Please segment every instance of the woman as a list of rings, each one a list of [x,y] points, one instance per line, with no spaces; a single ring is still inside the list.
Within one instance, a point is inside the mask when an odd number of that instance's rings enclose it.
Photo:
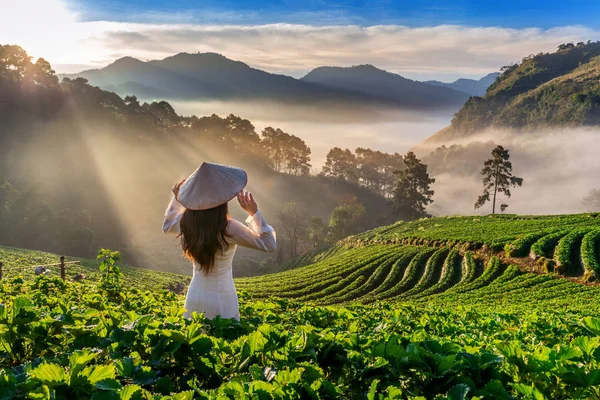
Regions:
[[[192,312],[203,313],[205,317],[211,319],[219,315],[223,318],[240,318],[237,295],[234,284],[232,272],[232,261],[238,245],[268,252],[276,250],[276,232],[264,220],[251,193],[243,190],[247,182],[247,176],[244,170],[233,167],[209,163],[203,163],[189,178],[175,184],[172,190],[174,195],[165,213],[163,232],[178,234],[184,255],[193,262],[193,277],[188,290],[185,303],[185,317],[190,318]],[[245,225],[229,217],[228,212],[228,201],[237,196],[240,205],[249,215]]]

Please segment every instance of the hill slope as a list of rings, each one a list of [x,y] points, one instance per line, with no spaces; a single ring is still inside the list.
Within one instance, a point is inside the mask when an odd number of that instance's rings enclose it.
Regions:
[[[600,123],[600,94],[597,83],[600,76],[599,61],[596,57],[600,56],[600,42],[586,44],[570,45],[562,45],[557,52],[527,57],[520,63],[506,68],[502,74],[488,89],[484,97],[472,97],[454,117],[450,126],[432,136],[428,142],[440,142],[459,137],[467,137],[488,128],[510,128],[520,130],[533,129],[541,127],[588,126]]]
[[[300,80],[329,87],[337,88],[390,99],[404,106],[417,106],[423,108],[441,108],[451,109],[464,103],[468,98],[467,94],[448,88],[436,86],[408,79],[396,74],[390,73],[370,65],[362,65],[347,68],[337,67],[320,67],[313,70]]]
[[[369,303],[379,300],[396,302],[430,300],[431,296],[443,294],[455,295],[480,289],[495,282],[513,281],[524,272],[555,272],[579,281],[596,280],[600,273],[600,255],[597,250],[600,243],[600,227],[597,214],[584,214],[547,217],[523,216],[445,217],[391,225],[350,237],[315,260],[305,260],[303,267],[276,274],[237,280],[238,287],[257,297],[277,296],[326,304],[354,302]],[[557,281],[549,275],[535,277],[527,274],[528,278],[518,278],[546,284],[551,280],[558,286],[566,285],[576,291],[588,289],[577,289],[578,285],[567,280]]]

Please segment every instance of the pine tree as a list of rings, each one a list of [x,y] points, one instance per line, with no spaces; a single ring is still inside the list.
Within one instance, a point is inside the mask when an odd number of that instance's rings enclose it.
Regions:
[[[484,166],[481,172],[483,179],[484,192],[477,200],[474,206],[475,209],[481,208],[486,202],[490,201],[493,193],[493,214],[495,214],[497,198],[497,193],[503,193],[507,198],[511,197],[510,187],[522,186],[523,179],[512,175],[512,164],[509,160],[510,158],[509,151],[502,146],[498,145],[492,152],[492,158],[485,161]],[[503,202],[500,207],[502,213],[509,206]]]
[[[431,178],[427,171],[427,165],[422,164],[413,152],[409,152],[403,159],[405,169],[395,172],[396,178],[393,194],[392,202],[394,209],[394,215],[399,218],[405,220],[412,220],[429,216],[425,209],[427,205],[433,203],[432,197],[434,192],[430,187],[431,184],[435,183],[435,179]]]

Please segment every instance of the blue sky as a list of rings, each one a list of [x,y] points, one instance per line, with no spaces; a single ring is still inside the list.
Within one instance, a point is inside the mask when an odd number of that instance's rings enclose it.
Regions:
[[[159,22],[167,17],[172,21],[181,21],[197,23],[219,23],[262,24],[282,22],[300,24],[355,24],[364,26],[384,24],[395,24],[413,27],[447,24],[470,26],[494,26],[512,28],[533,27],[546,28],[569,25],[583,25],[596,28],[599,24],[600,1],[583,0],[571,1],[547,0],[514,0],[492,1],[462,0],[452,1],[424,0],[349,0],[337,1],[315,0],[239,0],[235,1],[151,0],[147,1],[137,0],[120,1],[114,0],[69,0],[70,6],[80,12],[81,18],[90,21]]]

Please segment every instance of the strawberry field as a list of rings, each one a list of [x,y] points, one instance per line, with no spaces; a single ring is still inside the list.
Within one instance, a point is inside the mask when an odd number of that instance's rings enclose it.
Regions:
[[[483,292],[467,291],[429,303],[399,304],[378,303],[372,306],[322,307],[285,300],[254,301],[241,297],[242,321],[219,320],[209,321],[197,316],[191,322],[182,318],[182,299],[174,293],[121,289],[119,293],[88,284],[62,282],[55,278],[39,277],[34,282],[8,281],[1,286],[4,303],[0,311],[0,398],[77,398],[114,399],[155,398],[191,399],[296,398],[424,398],[549,398],[597,398],[600,392],[600,319],[595,318],[599,296],[597,292],[580,292],[562,288],[559,295],[573,304],[557,303],[543,291],[523,293],[507,299],[504,292],[518,292],[520,288],[552,281],[536,282],[543,275],[526,274],[500,282],[483,297],[484,308],[475,307]],[[493,306],[496,301],[522,303],[518,313]],[[535,293],[540,293],[539,307]]]
[[[174,282],[186,282],[185,277],[118,265],[114,252],[101,252],[101,262],[84,261],[70,273],[86,272],[89,277],[82,282],[63,281],[51,275],[35,277],[29,271],[22,277],[14,271],[0,282],[0,399],[18,398],[171,399],[563,399],[600,398],[600,287],[596,283],[600,237],[597,216],[590,215],[547,217],[467,217],[439,218],[398,224],[357,235],[324,250],[311,252],[289,264],[285,272],[235,280],[240,294],[241,321],[204,319],[200,314],[189,320],[183,319],[183,296],[164,289]],[[2,258],[9,267],[56,261],[56,255],[0,247]]]

